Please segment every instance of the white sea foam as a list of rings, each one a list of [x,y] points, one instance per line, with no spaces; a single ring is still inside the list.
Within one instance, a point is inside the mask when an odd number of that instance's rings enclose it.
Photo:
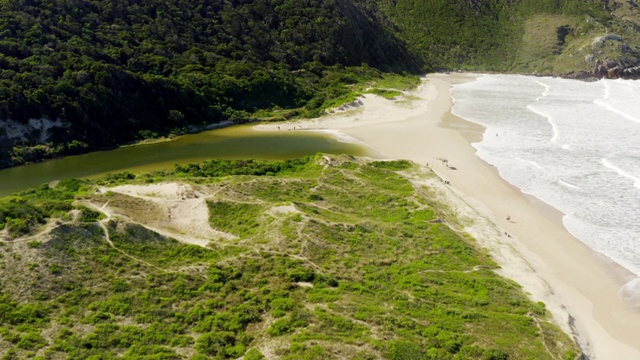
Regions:
[[[484,75],[475,81],[453,86],[454,100],[453,113],[487,128],[482,142],[474,144],[480,157],[496,167],[502,177],[527,193],[539,198],[564,213],[563,223],[571,233],[595,250],[604,254],[640,276],[640,225],[633,214],[640,214],[640,120],[637,116],[640,112],[640,81],[605,80],[591,83],[565,79],[532,77],[509,75]]]
[[[548,114],[538,109],[540,108],[535,105],[539,103],[550,94],[550,86],[540,81],[534,81],[538,84],[544,87],[544,90],[540,96],[536,98],[536,102],[527,106],[527,108],[533,112],[538,114],[543,117],[546,118],[551,127],[552,131],[552,136],[550,140],[552,142],[557,142],[558,137],[559,133],[557,126],[553,121],[553,118]]]
[[[613,170],[620,175],[632,181],[635,187],[640,189],[640,178],[637,177],[621,168],[620,168],[615,165],[609,160],[605,158],[601,160],[604,166],[608,168]]]
[[[604,94],[603,98],[594,100],[594,103],[620,115],[628,120],[635,122],[640,123],[640,118],[636,116],[640,111],[640,106],[637,101],[632,102],[627,100],[631,96],[637,99],[640,94],[640,90],[639,86],[636,82],[630,81],[625,82],[618,80],[619,81],[604,80],[602,82],[605,88]]]
[[[567,182],[562,180],[558,180],[558,183],[571,189],[578,190],[583,190],[580,187]]]

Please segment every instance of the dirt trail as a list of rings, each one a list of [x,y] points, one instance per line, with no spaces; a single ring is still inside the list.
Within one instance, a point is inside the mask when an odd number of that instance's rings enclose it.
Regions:
[[[110,239],[109,231],[105,224],[111,219],[107,218],[102,220],[98,224],[103,230],[105,234],[105,239],[108,245],[125,256],[130,258],[137,262],[160,271],[163,272],[167,272],[168,270],[158,267],[146,261],[132,255],[131,255],[115,246],[115,245]]]

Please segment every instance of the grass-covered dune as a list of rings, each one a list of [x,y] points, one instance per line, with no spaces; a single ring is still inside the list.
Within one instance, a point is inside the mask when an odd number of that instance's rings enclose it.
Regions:
[[[479,249],[444,205],[437,203],[427,180],[439,181],[434,174],[406,161],[372,161],[345,156],[319,156],[279,162],[245,161],[211,161],[143,175],[119,174],[93,181],[69,180],[0,199],[0,357],[7,359],[34,357],[45,359],[182,359],[482,359],[575,359],[580,352],[572,340],[552,324],[543,304],[529,301],[518,284],[494,274],[496,266],[484,249]]]

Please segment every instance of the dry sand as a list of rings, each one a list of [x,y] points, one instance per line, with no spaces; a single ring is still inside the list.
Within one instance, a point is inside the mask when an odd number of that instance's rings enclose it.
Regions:
[[[124,185],[107,189],[102,189],[103,192],[110,191],[144,201],[142,207],[149,209],[157,209],[157,213],[147,214],[134,208],[126,209],[113,208],[108,202],[98,208],[109,217],[113,213],[142,225],[153,231],[185,243],[201,246],[207,246],[211,240],[222,241],[236,239],[234,235],[211,228],[209,224],[209,212],[206,200],[214,197],[216,193],[210,189],[202,186],[196,187],[192,185],[179,183],[163,183],[159,184],[139,185]]]
[[[519,282],[535,301],[543,301],[561,327],[574,336],[590,359],[640,360],[640,314],[635,312],[617,295],[621,286],[634,277],[584,245],[563,228],[557,211],[526,195],[499,177],[497,170],[478,158],[471,143],[482,139],[483,128],[463,120],[451,114],[452,97],[450,91],[452,84],[474,80],[475,74],[434,74],[428,76],[422,86],[410,94],[409,101],[389,101],[370,95],[363,97],[362,103],[330,116],[278,125],[285,128],[328,131],[343,137],[347,136],[370,147],[377,156],[392,159],[409,159],[421,165],[427,165],[444,180],[450,180],[450,186],[438,181],[424,182],[436,190],[469,225],[464,230],[474,236],[481,245],[489,249],[501,267],[500,274]],[[257,129],[275,129],[277,125],[259,125]],[[448,165],[437,158],[448,159]],[[505,220],[508,213],[512,220]]]

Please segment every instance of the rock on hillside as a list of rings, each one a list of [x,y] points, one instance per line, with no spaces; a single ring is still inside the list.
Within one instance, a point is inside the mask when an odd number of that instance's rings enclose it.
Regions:
[[[581,44],[576,54],[567,46],[568,56],[575,56],[584,55],[585,69],[575,69],[566,73],[567,77],[584,78],[609,78],[613,79],[620,78],[635,79],[640,77],[640,8],[636,0],[623,1],[619,0],[608,0],[603,2],[603,7],[611,14],[608,22],[595,24],[592,31],[588,35],[597,35],[587,44]]]

